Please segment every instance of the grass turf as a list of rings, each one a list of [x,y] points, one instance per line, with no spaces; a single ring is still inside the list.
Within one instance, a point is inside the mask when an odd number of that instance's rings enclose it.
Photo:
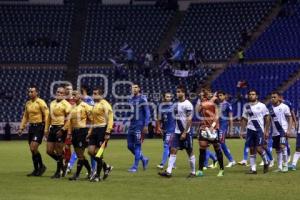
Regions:
[[[126,148],[126,140],[111,140],[108,148],[105,154],[105,160],[114,167],[110,177],[105,182],[95,183],[91,183],[82,179],[76,182],[71,182],[66,178],[58,180],[51,180],[50,177],[55,171],[55,163],[45,152],[45,143],[42,144],[40,149],[45,163],[48,169],[43,177],[26,177],[26,174],[32,170],[31,156],[26,141],[0,142],[0,200],[51,200],[70,199],[74,200],[89,199],[112,199],[116,200],[121,199],[158,199],[208,199],[221,200],[237,199],[241,200],[256,199],[299,199],[300,183],[299,185],[300,175],[298,171],[284,174],[271,172],[267,174],[262,174],[262,167],[258,168],[258,175],[245,175],[249,167],[236,166],[230,169],[225,169],[225,177],[216,177],[218,170],[214,169],[205,171],[205,177],[192,179],[185,179],[189,172],[189,166],[187,157],[185,152],[179,152],[177,159],[177,169],[175,170],[171,179],[165,179],[157,175],[156,165],[159,164],[161,158],[162,144],[161,140],[155,139],[152,140],[146,140],[143,146],[144,154],[150,158],[149,167],[148,171],[143,171],[140,163],[140,170],[135,174],[131,174],[127,172],[133,161],[133,157]],[[243,140],[228,140],[228,145],[236,161],[242,160],[243,144]],[[195,140],[194,147],[198,165],[198,145]],[[294,145],[295,141],[291,139],[292,152],[294,152]],[[81,177],[84,177],[85,171],[84,169]],[[228,160],[224,159],[226,164]],[[275,166],[271,171],[276,169]]]

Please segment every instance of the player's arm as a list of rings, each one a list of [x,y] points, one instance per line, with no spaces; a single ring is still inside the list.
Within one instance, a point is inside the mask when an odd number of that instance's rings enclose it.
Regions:
[[[108,102],[107,105],[107,127],[105,136],[105,140],[109,140],[110,138],[111,133],[113,129],[113,124],[114,120],[113,111],[111,106]]]
[[[26,125],[28,121],[28,114],[27,109],[27,105],[26,103],[25,108],[22,119],[21,124],[18,131],[18,135],[21,135],[23,131],[24,130]]]
[[[228,120],[229,124],[229,134],[232,135],[233,133],[233,112],[229,112],[229,122]]]
[[[150,110],[147,100],[145,99],[143,107],[145,115],[144,123],[143,134],[149,133],[148,132],[148,126],[150,122]]]
[[[292,127],[293,125],[296,130],[299,125],[297,122],[297,118],[295,113],[294,110],[290,110],[291,112],[292,125]]]
[[[45,101],[42,100],[40,103],[40,107],[42,114],[44,118],[44,122],[47,123],[49,116],[49,110],[47,104],[46,105]],[[45,128],[44,132],[48,131],[46,129],[46,125]]]
[[[157,118],[155,122],[156,126],[155,124],[156,132],[155,130],[156,134],[161,135],[162,135],[162,131],[161,127],[162,125],[161,121],[162,119],[160,110],[158,110],[158,113]]]
[[[242,117],[241,121],[240,136],[241,138],[245,137],[246,133],[246,126],[248,122],[248,119],[244,117]]]
[[[286,135],[288,137],[290,137],[292,132],[292,127],[293,123],[292,114],[290,108],[287,106],[284,113],[287,121],[288,123],[288,127]]]
[[[52,115],[51,117],[51,112],[49,112],[49,116],[48,117],[46,122],[45,120],[45,127],[44,134],[45,138],[48,138],[49,132],[49,128],[51,123]]]
[[[264,124],[265,122],[264,133],[265,138],[266,140],[269,136],[270,126],[271,122],[271,118],[269,114],[268,114],[264,116]]]

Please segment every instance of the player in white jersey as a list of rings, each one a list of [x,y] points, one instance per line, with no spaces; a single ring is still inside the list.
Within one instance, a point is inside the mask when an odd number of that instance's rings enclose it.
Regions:
[[[290,108],[280,100],[282,95],[281,94],[277,92],[273,92],[271,98],[271,105],[269,106],[269,110],[271,118],[272,124],[272,130],[273,148],[276,149],[277,157],[278,168],[275,172],[287,172],[288,170],[288,164],[287,143],[287,136],[289,136],[291,132],[292,123],[292,119],[291,115]]]
[[[300,157],[300,116],[298,119],[298,124],[295,125],[299,127],[297,129],[296,144],[296,152],[294,154],[292,163],[289,167],[289,169],[294,171],[296,170],[296,166],[298,161]]]
[[[189,158],[190,168],[191,166],[191,172],[187,178],[191,178],[195,177],[196,170],[195,169],[195,157],[193,151],[193,138],[191,133],[191,129],[193,110],[193,106],[190,101],[186,99],[186,90],[184,86],[178,86],[176,90],[176,94],[178,102],[174,104],[173,108],[174,116],[176,120],[176,124],[175,133],[172,133],[170,140],[171,151],[167,171],[157,173],[161,176],[169,178],[172,176],[172,169],[176,161],[176,157],[177,151],[185,149]]]
[[[246,174],[257,174],[256,167],[256,151],[260,154],[264,163],[264,173],[268,173],[269,163],[267,157],[266,152],[263,148],[264,141],[268,138],[269,134],[270,120],[269,112],[265,104],[258,101],[258,96],[257,91],[252,89],[248,93],[248,103],[244,106],[243,111],[241,126],[241,133],[245,136],[245,128],[247,128],[247,134],[246,138],[250,148],[250,162],[251,170]]]

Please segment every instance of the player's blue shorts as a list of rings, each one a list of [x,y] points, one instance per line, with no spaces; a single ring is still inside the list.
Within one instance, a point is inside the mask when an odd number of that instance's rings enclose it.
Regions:
[[[220,144],[225,143],[226,133],[227,135],[228,126],[224,127],[221,126],[219,130],[219,142],[222,143]]]
[[[127,138],[127,143],[130,144],[141,144],[143,139],[142,134],[142,132],[143,126],[131,126],[128,131]]]
[[[300,133],[297,133],[296,142],[296,148],[300,148]]]
[[[172,133],[171,135],[170,142],[170,146],[171,148],[175,148],[181,150],[185,149],[188,150],[192,150],[193,148],[193,138],[191,133],[187,133],[186,139],[184,140],[180,140],[181,134]]]
[[[247,136],[246,141],[247,139],[246,143],[248,143],[249,147],[253,147],[262,146],[264,144],[264,140],[263,133],[260,131],[256,131],[249,129],[247,129]]]
[[[166,132],[163,134],[163,140],[164,144],[168,144],[169,146],[170,140],[172,133]]]

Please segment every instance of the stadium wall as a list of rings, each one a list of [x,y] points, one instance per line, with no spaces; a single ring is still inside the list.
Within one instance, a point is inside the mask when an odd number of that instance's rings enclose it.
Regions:
[[[58,5],[63,5],[64,1],[62,0],[0,0],[0,4],[46,4],[51,5],[49,4]]]

